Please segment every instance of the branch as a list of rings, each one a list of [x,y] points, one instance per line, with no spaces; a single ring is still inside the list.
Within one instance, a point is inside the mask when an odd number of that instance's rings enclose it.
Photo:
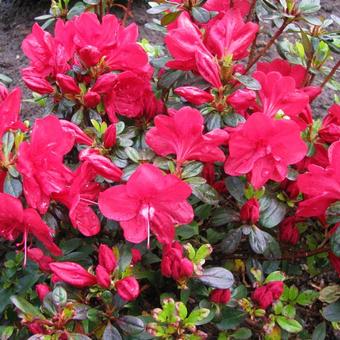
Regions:
[[[334,66],[330,72],[324,80],[322,84],[320,85],[322,89],[325,85],[326,85],[329,80],[333,77],[337,70],[340,66],[340,59]]]

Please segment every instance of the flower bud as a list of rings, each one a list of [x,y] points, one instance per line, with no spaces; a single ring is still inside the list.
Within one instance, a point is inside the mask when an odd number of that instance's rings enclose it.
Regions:
[[[37,284],[35,288],[37,294],[40,301],[43,302],[43,301],[45,297],[50,291],[50,289],[48,285],[46,284]]]
[[[116,143],[116,128],[115,124],[110,124],[112,125],[109,125],[105,132],[103,137],[104,145],[105,148],[108,149],[112,148]]]
[[[231,298],[231,294],[230,289],[214,289],[210,294],[209,298],[210,300],[211,301],[218,304],[225,304],[229,302]]]
[[[137,298],[140,292],[140,289],[139,284],[135,277],[131,276],[130,277],[126,277],[116,282],[115,286],[118,294],[123,300],[127,301],[131,301]]]
[[[279,232],[279,237],[281,241],[289,243],[293,245],[296,245],[299,240],[299,231],[295,224],[296,222],[295,218],[294,217],[289,217],[287,218],[281,223]]]
[[[205,91],[195,87],[187,86],[182,86],[184,87],[179,87],[174,90],[174,92],[178,95],[182,97],[189,102],[195,105],[201,105],[205,103],[211,102],[215,99],[214,98],[211,94]]]
[[[97,93],[90,90],[83,96],[84,105],[89,108],[93,108],[97,106],[100,103],[101,99],[100,95]]]
[[[44,332],[43,328],[42,327],[38,322],[39,321],[35,321],[33,322],[28,325],[27,326],[30,332],[30,333],[35,334],[43,334]]]
[[[57,83],[63,93],[75,95],[79,94],[81,91],[78,85],[74,79],[74,78],[68,75],[62,74],[58,74],[56,77]]]
[[[48,81],[42,78],[30,76],[23,76],[23,80],[28,88],[35,92],[36,92],[43,95],[46,94],[52,94],[54,91],[54,89]]]
[[[271,282],[266,285],[256,288],[254,292],[253,292],[251,296],[252,300],[258,304],[262,309],[267,309],[274,301],[275,300],[279,299],[283,292],[283,282],[281,281],[274,281],[272,282]]]
[[[82,144],[90,146],[93,144],[93,140],[83,132],[83,130],[73,123],[69,121],[65,120],[60,120],[60,123],[64,131],[72,133],[75,137],[75,142],[78,144]]]
[[[110,275],[104,267],[100,265],[98,265],[96,269],[96,274],[97,282],[101,287],[105,288],[109,288],[111,283],[111,280]]]
[[[183,255],[183,249],[182,245],[178,242],[173,242],[172,244],[168,244],[164,246],[163,251],[163,255],[161,265],[161,270],[162,274],[166,277],[171,277],[175,280],[178,281],[185,278],[191,277],[193,273],[194,268],[192,262]]]
[[[111,248],[104,244],[99,245],[99,251],[98,256],[99,264],[106,269],[108,273],[112,273],[115,269],[117,266],[117,260]]]
[[[141,261],[142,257],[142,256],[139,250],[135,248],[133,248],[131,249],[132,257],[132,264],[134,265]]]
[[[228,97],[227,102],[238,112],[245,110],[252,106],[255,102],[256,98],[256,94],[255,91],[247,89],[240,89],[236,91],[233,94]]]
[[[90,67],[95,66],[99,61],[101,57],[101,54],[98,48],[97,47],[88,45],[82,48],[78,51],[78,54],[81,60],[85,66]]]
[[[258,222],[260,216],[259,209],[259,205],[258,201],[254,198],[253,198],[249,200],[242,206],[240,213],[240,215],[241,221],[249,223],[254,224]]]
[[[278,300],[281,296],[282,295],[284,286],[282,281],[272,281],[267,284],[267,287],[272,293],[274,300]]]

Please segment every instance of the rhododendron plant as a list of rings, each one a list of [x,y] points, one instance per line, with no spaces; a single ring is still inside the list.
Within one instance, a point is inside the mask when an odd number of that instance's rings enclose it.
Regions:
[[[340,273],[340,108],[338,95],[330,96],[331,91],[337,90],[339,36],[334,27],[338,21],[335,15],[329,18],[315,16],[320,2],[313,0],[206,0],[151,1],[148,13],[159,16],[146,24],[147,29],[155,29],[160,46],[141,38],[137,24],[132,22],[132,0],[122,1],[87,0],[75,2],[54,0],[49,14],[36,19],[46,21],[42,26],[36,23],[21,45],[28,62],[21,72],[24,84],[33,92],[32,97],[17,87],[5,87],[7,77],[0,74],[0,273],[0,334],[6,339],[166,339],[316,339],[335,338],[340,321],[339,286],[336,282]],[[319,102],[327,95],[327,107]]]

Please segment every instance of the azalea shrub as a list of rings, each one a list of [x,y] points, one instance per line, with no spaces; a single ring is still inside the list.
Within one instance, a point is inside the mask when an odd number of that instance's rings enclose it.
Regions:
[[[124,25],[131,12],[131,1],[121,7],[123,20],[113,15],[115,1],[83,1],[75,4],[60,0],[52,2],[51,14],[42,16],[43,26],[36,23],[21,45],[29,64],[21,70],[24,83],[32,92],[30,116],[21,111],[22,90],[0,84],[0,234],[1,238],[0,313],[2,339],[191,339],[334,339],[340,326],[340,287],[337,283],[340,270],[340,98],[335,94],[328,109],[323,111],[315,103],[324,96],[340,89],[336,79],[339,62],[340,37],[337,32],[339,20],[336,16],[325,18],[317,15],[320,5],[318,0],[179,0],[150,2],[148,28],[157,31],[165,43],[159,46],[139,37],[137,24]],[[38,106],[44,114],[33,113]],[[268,40],[262,32],[269,30]]]

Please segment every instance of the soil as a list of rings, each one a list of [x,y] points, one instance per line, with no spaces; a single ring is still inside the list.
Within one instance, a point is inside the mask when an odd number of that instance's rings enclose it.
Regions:
[[[35,17],[49,12],[50,0],[29,1],[31,0],[0,0],[0,74],[4,74],[12,79],[11,86],[20,86],[23,90],[24,94],[24,98],[31,98],[30,92],[24,85],[21,79],[20,73],[20,69],[27,65],[27,61],[21,50],[21,44],[26,35],[30,33]],[[145,23],[152,20],[152,16],[145,13],[148,6],[144,0],[135,0],[133,6],[133,18],[129,19],[137,23],[140,29],[140,37],[146,37],[151,43],[160,43],[162,38],[158,32],[150,30],[144,27]],[[324,116],[329,106],[333,103],[334,93],[331,89],[326,88],[325,93],[316,100],[313,104],[313,111],[316,116]],[[332,0],[321,0],[322,8],[321,14],[327,16],[334,14],[340,17],[340,6],[336,6],[336,1]],[[23,113],[26,118],[34,115],[39,114],[39,109],[35,104],[23,103]],[[269,60],[276,57],[276,51],[270,51],[266,59]],[[120,14],[118,9],[117,15]]]

